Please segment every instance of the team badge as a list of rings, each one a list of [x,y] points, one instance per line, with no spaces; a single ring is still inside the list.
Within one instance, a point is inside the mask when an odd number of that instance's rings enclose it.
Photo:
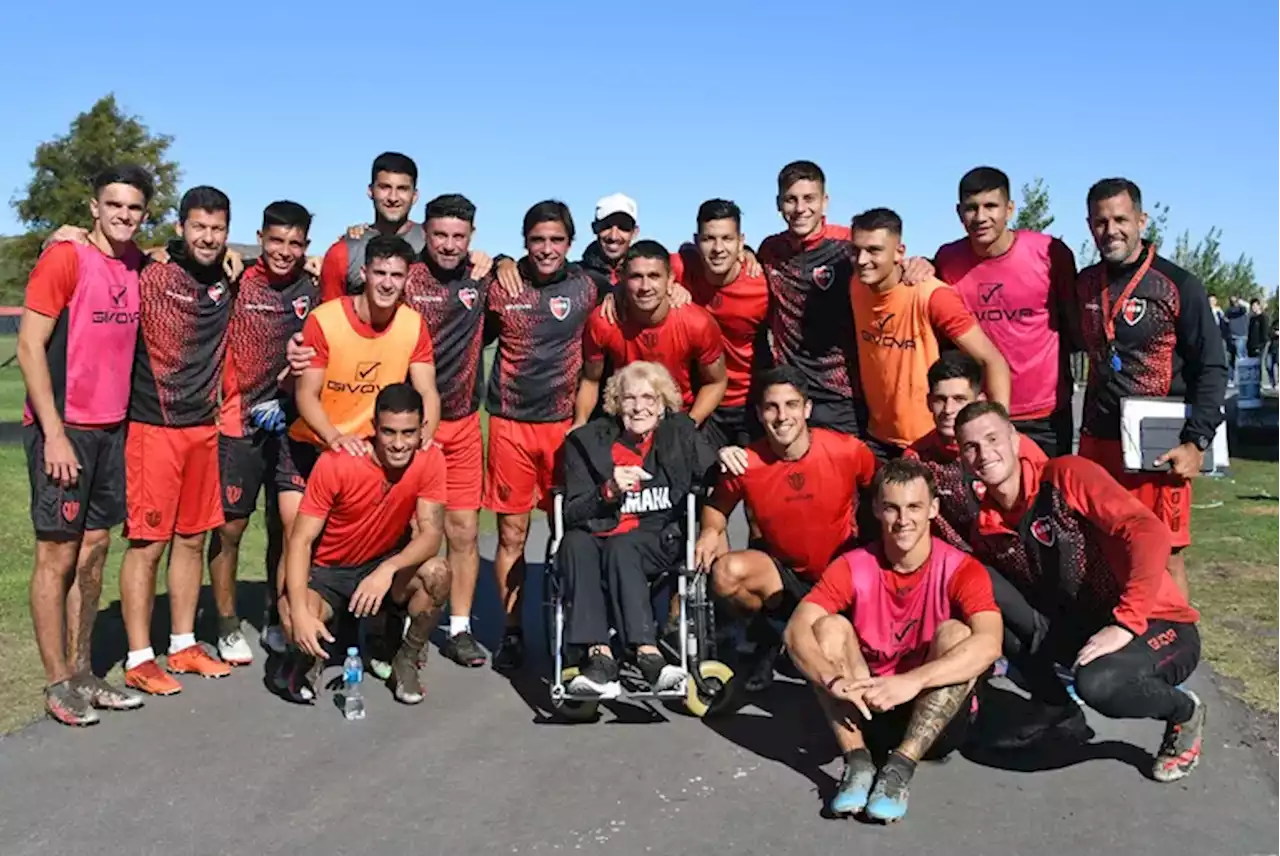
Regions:
[[[1052,547],[1055,541],[1055,536],[1048,517],[1041,517],[1032,522],[1030,529],[1030,533],[1038,542],[1047,547]]]
[[[1146,299],[1133,297],[1128,299],[1125,303],[1122,312],[1122,319],[1131,327],[1136,325],[1145,315],[1147,304]]]
[[[62,515],[68,523],[73,522],[77,519],[80,511],[80,502],[72,500],[70,501],[64,501],[61,506]]]
[[[310,307],[310,299],[308,295],[304,295],[296,298],[292,301],[292,305],[295,315],[298,319],[304,319],[308,314]]]
[[[161,515],[160,511],[152,509],[154,510],[148,510],[145,514],[145,522],[150,527],[159,527],[161,520]]]
[[[561,321],[568,317],[571,307],[571,302],[568,297],[560,296],[550,298],[549,307],[551,313],[556,320]]]
[[[803,472],[793,472],[787,476],[788,483],[793,490],[799,491],[805,487],[805,476]]]
[[[642,345],[648,349],[655,349],[658,343],[658,336],[657,332],[647,331],[640,335]]]
[[[208,287],[207,293],[211,301],[216,304],[220,303],[226,292],[226,287],[223,283],[219,282]]]
[[[985,483],[976,479],[973,483],[972,488],[974,495],[979,502],[984,500],[987,489]]]
[[[834,270],[829,266],[825,265],[815,268],[812,272],[813,283],[823,290],[828,289],[832,282],[834,277]]]
[[[458,299],[469,312],[472,309],[478,298],[478,290],[473,287],[464,287],[458,291]]]
[[[228,504],[235,505],[240,499],[242,495],[242,488],[237,485],[228,485],[225,489],[225,494]]]
[[[717,310],[722,307],[724,302],[722,294],[716,293],[711,300],[709,304],[710,308]]]

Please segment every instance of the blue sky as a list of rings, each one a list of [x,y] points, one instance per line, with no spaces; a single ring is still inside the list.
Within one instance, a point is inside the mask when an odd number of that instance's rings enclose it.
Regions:
[[[172,134],[185,186],[206,182],[227,190],[234,202],[233,240],[252,241],[261,207],[275,198],[294,198],[316,212],[312,252],[321,253],[344,225],[370,217],[365,190],[371,158],[383,149],[402,150],[420,163],[422,202],[442,192],[464,192],[479,206],[476,245],[492,252],[518,252],[520,216],[531,203],[552,196],[568,201],[580,224],[576,251],[586,246],[594,199],[619,190],[637,198],[644,233],[673,245],[692,233],[697,204],[717,195],[739,202],[753,243],[781,227],[772,199],[777,169],[797,157],[816,160],[827,170],[832,219],[843,222],[864,208],[885,204],[903,214],[909,252],[928,253],[959,233],[953,209],[959,175],[976,164],[999,165],[1017,185],[1041,175],[1051,190],[1056,233],[1075,249],[1084,238],[1084,194],[1092,180],[1118,174],[1137,180],[1148,200],[1170,204],[1172,231],[1223,228],[1224,254],[1250,253],[1263,283],[1280,280],[1277,205],[1277,11],[1270,4],[1233,0],[1214,2],[1001,4],[910,3],[873,5],[828,0],[731,4],[630,2],[610,10],[595,2],[359,4],[233,1],[121,14],[87,2],[13,3],[0,13],[1,81],[0,188],[6,200],[25,184],[34,146],[65,131],[71,119],[109,90],[154,130]],[[0,235],[20,230],[11,208],[0,210]]]

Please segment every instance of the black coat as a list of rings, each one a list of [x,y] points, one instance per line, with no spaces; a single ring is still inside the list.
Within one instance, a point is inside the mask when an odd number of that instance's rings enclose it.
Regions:
[[[603,496],[603,487],[612,476],[614,468],[612,448],[623,432],[620,419],[606,414],[569,433],[564,446],[565,493],[563,514],[565,527],[584,529],[591,532],[606,532],[617,526],[620,520],[619,501],[609,502]],[[711,484],[718,470],[718,459],[714,447],[707,441],[686,413],[674,413],[666,416],[656,427],[652,446],[643,467],[670,490],[671,509],[666,518],[656,522],[664,526],[679,521],[684,512],[687,495],[697,488]]]

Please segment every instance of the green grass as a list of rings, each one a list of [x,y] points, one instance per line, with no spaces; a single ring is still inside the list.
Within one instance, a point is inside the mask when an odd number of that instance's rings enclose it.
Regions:
[[[0,373],[0,423],[17,422],[21,421],[25,400],[25,388],[17,361],[7,362],[14,356],[16,349],[16,335],[0,335]]]

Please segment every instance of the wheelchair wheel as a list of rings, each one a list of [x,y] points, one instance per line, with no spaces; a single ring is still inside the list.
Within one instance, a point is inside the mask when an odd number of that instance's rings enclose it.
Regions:
[[[552,707],[556,712],[570,722],[589,722],[595,720],[598,710],[598,701],[590,700],[577,700],[569,697],[558,700],[552,699]],[[579,668],[575,666],[564,669],[561,676],[562,683],[566,685],[580,673]]]
[[[699,718],[716,715],[727,706],[732,689],[731,682],[734,674],[732,669],[724,663],[713,660],[706,660],[698,662],[698,672],[703,681],[712,692],[708,694],[700,692],[696,682],[690,677],[687,683],[687,695],[685,701],[685,709],[692,715]]]

